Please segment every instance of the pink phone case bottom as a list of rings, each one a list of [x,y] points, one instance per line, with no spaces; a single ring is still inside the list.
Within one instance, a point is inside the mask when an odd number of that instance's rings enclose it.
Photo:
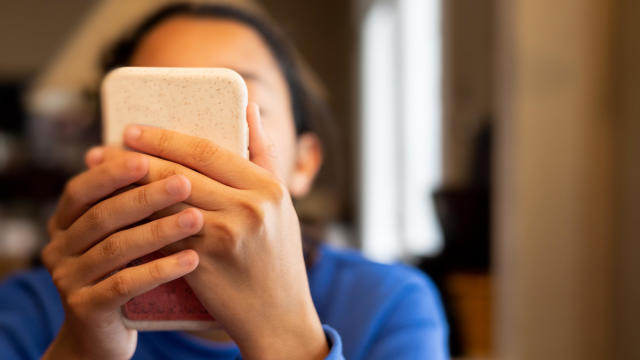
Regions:
[[[134,321],[214,321],[214,320],[195,295],[193,291],[183,278],[180,278],[159,286],[143,294],[132,299],[122,307],[122,313],[128,319]],[[157,252],[145,256],[137,259],[129,264],[129,266],[136,266],[162,257],[163,255]]]

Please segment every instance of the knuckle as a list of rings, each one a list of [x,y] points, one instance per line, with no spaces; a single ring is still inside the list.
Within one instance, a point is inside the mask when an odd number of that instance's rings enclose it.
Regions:
[[[165,277],[165,271],[160,262],[151,262],[153,263],[149,263],[148,270],[148,275],[150,279],[154,282],[160,281],[164,279]]]
[[[72,280],[73,270],[71,270],[65,265],[56,267],[50,271],[51,277],[53,282],[57,289],[59,289],[63,294],[73,287]]]
[[[78,314],[83,312],[83,310],[86,306],[86,296],[79,292],[69,294],[69,295],[65,297],[65,301],[70,309],[74,314]]]
[[[165,154],[169,145],[171,144],[171,136],[168,132],[164,131],[161,131],[157,137],[156,141],[160,154]]]
[[[105,228],[104,221],[107,211],[103,206],[97,205],[89,209],[85,214],[85,220],[89,226],[99,231]]]
[[[58,288],[63,287],[64,283],[65,280],[67,276],[66,271],[65,271],[61,268],[56,268],[51,271],[51,277],[53,282]]]
[[[54,267],[56,261],[54,260],[58,257],[55,254],[55,252],[52,247],[51,243],[50,243],[43,248],[41,254],[41,259],[46,268],[50,270]]]
[[[136,189],[136,204],[139,205],[144,206],[148,206],[150,203],[149,192],[147,187],[146,186],[142,186]]]
[[[266,210],[266,204],[260,200],[256,199],[245,198],[238,203],[241,212],[246,219],[247,222],[251,224],[260,223],[264,222]]]
[[[129,293],[129,286],[128,282],[125,278],[124,276],[117,274],[112,277],[112,280],[110,290],[112,294],[118,297],[125,296]]]
[[[162,167],[158,170],[158,174],[160,179],[165,179],[175,175],[181,174],[180,173],[175,166],[172,166],[168,165]]]
[[[213,252],[220,252],[226,254],[232,254],[238,251],[240,241],[235,228],[230,225],[226,223],[216,223],[209,225],[209,227],[215,241],[209,242],[213,247]]]
[[[283,200],[288,193],[286,188],[284,184],[274,179],[267,182],[263,189],[265,195],[268,200],[274,202],[279,202]]]
[[[77,203],[81,201],[82,201],[82,193],[79,188],[77,177],[75,177],[71,179],[65,184],[64,191],[63,191],[70,203]]]
[[[203,163],[210,162],[214,158],[215,158],[217,154],[219,149],[213,144],[209,141],[205,139],[196,139],[191,145],[191,149],[196,161]]]
[[[121,253],[122,245],[117,236],[113,236],[101,242],[99,249],[99,256],[102,258],[113,258],[117,256]]]
[[[157,240],[162,238],[162,231],[161,226],[159,221],[153,221],[149,223],[148,222],[148,227],[150,238],[153,240]]]

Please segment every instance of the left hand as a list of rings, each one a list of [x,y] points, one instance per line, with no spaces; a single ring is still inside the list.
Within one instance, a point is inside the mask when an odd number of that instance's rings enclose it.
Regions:
[[[199,268],[185,277],[202,303],[237,344],[244,358],[276,358],[307,359],[324,358],[329,350],[322,326],[311,298],[303,256],[299,221],[286,186],[275,176],[276,160],[272,145],[264,132],[256,104],[248,106],[247,117],[250,130],[250,146],[251,162],[204,139],[154,127],[132,126],[125,133],[125,142],[128,147],[147,156],[149,160],[149,173],[139,183],[148,183],[176,174],[186,175],[192,185],[192,193],[184,202],[202,211],[204,225],[199,234],[171,246],[171,250],[194,249],[200,257]],[[102,148],[105,159],[126,155],[127,151],[114,148]]]

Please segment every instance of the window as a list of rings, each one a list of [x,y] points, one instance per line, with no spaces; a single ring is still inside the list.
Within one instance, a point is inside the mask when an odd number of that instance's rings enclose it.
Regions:
[[[359,230],[363,252],[378,261],[390,261],[415,255],[428,255],[437,253],[442,246],[442,238],[431,195],[441,181],[441,61],[440,0],[371,0],[365,8],[361,25],[361,78],[360,161],[360,213]]]

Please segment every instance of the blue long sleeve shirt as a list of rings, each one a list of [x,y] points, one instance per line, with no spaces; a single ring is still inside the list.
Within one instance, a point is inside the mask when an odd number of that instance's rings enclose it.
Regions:
[[[368,261],[355,251],[340,250],[327,246],[322,246],[316,263],[308,271],[309,281],[312,297],[331,347],[328,359],[448,359],[448,327],[436,287],[429,278],[417,270],[403,265],[385,265]],[[39,359],[56,335],[65,317],[59,296],[46,269],[41,268],[16,274],[6,279],[0,286],[0,359]],[[180,332],[140,332],[134,359],[237,359],[241,353],[233,343],[215,343]]]

